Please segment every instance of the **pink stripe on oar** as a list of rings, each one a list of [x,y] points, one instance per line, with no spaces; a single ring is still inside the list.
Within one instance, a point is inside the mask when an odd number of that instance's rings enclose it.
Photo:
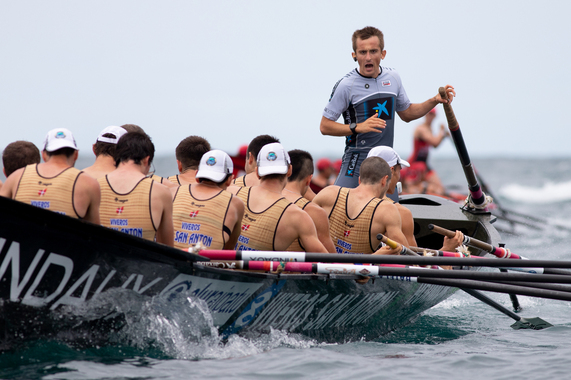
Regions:
[[[471,190],[472,199],[480,199],[484,196],[482,191],[480,187],[478,190],[473,192]]]
[[[199,253],[200,256],[206,257],[211,259],[212,260],[237,260],[237,256],[235,251],[221,250],[201,250]]]
[[[522,258],[518,255],[513,253],[508,249],[500,247],[494,247],[494,252],[492,252],[493,254],[499,258],[519,259],[521,259]]]

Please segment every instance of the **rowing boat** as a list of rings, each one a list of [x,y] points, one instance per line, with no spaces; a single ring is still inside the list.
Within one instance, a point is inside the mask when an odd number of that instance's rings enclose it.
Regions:
[[[122,298],[113,297],[137,296],[142,302],[160,298],[173,307],[184,307],[177,299],[188,299],[207,304],[213,325],[223,337],[238,334],[248,337],[266,333],[272,329],[301,334],[321,341],[334,342],[376,338],[410,323],[422,313],[452,295],[456,288],[412,282],[408,277],[381,277],[360,285],[355,280],[363,278],[358,273],[335,270],[324,274],[289,274],[285,272],[252,272],[205,266],[206,258],[28,205],[0,197],[0,312],[3,317],[0,323],[1,348],[5,349],[28,340],[39,339],[54,339],[79,344],[110,344],[118,331],[128,327],[124,314],[116,307]],[[460,209],[458,204],[430,195],[404,196],[401,202],[412,211],[415,222],[415,236],[420,247],[440,248],[443,237],[428,229],[428,224],[436,223],[446,228],[458,229],[470,236],[494,245],[499,242],[499,235],[491,224],[492,216],[487,212],[473,213]],[[480,250],[473,250],[472,255],[484,255]]]

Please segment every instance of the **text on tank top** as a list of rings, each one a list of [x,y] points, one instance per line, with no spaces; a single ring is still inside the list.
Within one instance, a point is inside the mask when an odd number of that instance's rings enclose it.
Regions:
[[[175,234],[175,239],[174,244],[175,248],[186,249],[200,242],[208,249],[223,249],[226,242],[224,234],[224,222],[226,218],[232,197],[232,193],[222,190],[214,196],[204,200],[195,198],[192,193],[192,185],[179,187],[173,202],[173,223]]]
[[[330,228],[330,233],[337,253],[369,254],[375,252],[375,248],[371,244],[371,227],[374,214],[378,206],[383,200],[378,198],[372,198],[355,218],[350,218],[347,213],[347,200],[350,193],[350,188],[340,188],[336,201],[329,216]]]
[[[151,205],[151,198],[152,188],[154,180],[150,178],[144,178],[139,181],[132,190],[127,193],[123,194],[114,191],[109,183],[106,175],[98,180],[101,190],[100,220],[103,226],[138,237],[153,241],[155,238],[156,228],[152,220]]]
[[[249,206],[250,193],[251,187],[242,187],[236,195],[242,200],[245,206],[245,211],[241,228],[241,234],[238,239],[235,249],[240,250],[275,251],[275,238],[278,224],[286,209],[292,204],[284,198],[279,199],[263,211],[258,213],[251,210]]]
[[[26,166],[17,187],[14,199],[38,207],[76,218],[81,218],[77,212],[73,201],[75,185],[79,175],[83,172],[73,167],[69,167],[53,177],[45,177],[39,174],[38,169],[38,163]]]
[[[299,238],[297,238],[292,243],[286,250],[286,251],[299,252],[304,252],[306,251],[301,242]],[[292,202],[303,210],[305,209],[310,202],[309,200],[303,197],[299,197],[295,202]]]

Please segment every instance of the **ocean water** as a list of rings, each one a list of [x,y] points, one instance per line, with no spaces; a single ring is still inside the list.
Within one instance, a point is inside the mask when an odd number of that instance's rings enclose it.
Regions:
[[[144,302],[117,294],[109,302],[115,302],[126,310],[136,309],[127,319],[127,328],[116,339],[116,345],[109,347],[73,347],[61,342],[37,341],[15,350],[0,353],[0,378],[35,379],[217,379],[229,377],[235,379],[395,379],[457,379],[559,379],[568,378],[571,364],[571,303],[520,296],[521,317],[540,317],[555,326],[542,330],[513,330],[510,326],[514,321],[459,290],[455,295],[424,313],[409,326],[375,340],[329,344],[277,331],[253,340],[235,336],[223,343],[212,325],[212,320],[203,302],[182,298],[180,308],[165,308],[160,299]],[[497,204],[507,211],[504,216],[513,221],[499,220],[496,225],[502,230],[502,241],[514,252],[531,259],[571,260],[571,221],[568,217],[571,211],[571,159],[524,160],[520,159],[474,160],[479,173],[489,188]],[[431,162],[446,185],[467,189],[460,164],[456,159],[443,159]],[[165,176],[175,173],[174,158],[157,158],[157,173]],[[506,294],[485,293],[509,309],[510,301]]]

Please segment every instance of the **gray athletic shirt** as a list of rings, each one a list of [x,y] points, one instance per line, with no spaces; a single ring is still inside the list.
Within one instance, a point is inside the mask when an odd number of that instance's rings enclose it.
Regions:
[[[345,151],[351,150],[367,152],[373,147],[383,145],[392,147],[394,136],[394,123],[395,111],[402,111],[407,109],[411,103],[403,87],[399,74],[392,68],[380,67],[380,75],[376,78],[362,76],[356,68],[337,82],[333,89],[329,102],[323,111],[323,116],[335,122],[343,114],[344,123],[348,125],[354,122],[361,123],[376,113],[386,121],[386,126],[382,133],[371,132],[346,136],[346,146]]]

